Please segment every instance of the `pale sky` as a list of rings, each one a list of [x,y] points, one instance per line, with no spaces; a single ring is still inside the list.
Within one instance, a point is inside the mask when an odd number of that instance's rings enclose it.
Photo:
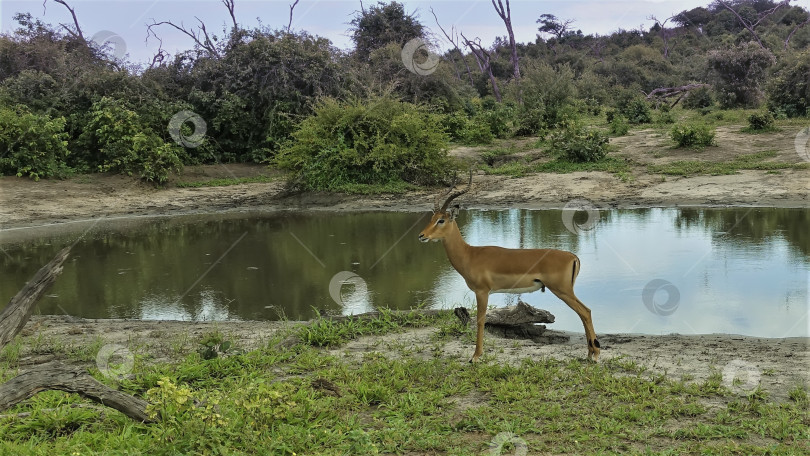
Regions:
[[[219,0],[190,1],[75,0],[67,2],[73,6],[87,38],[119,36],[113,39],[124,43],[131,62],[147,62],[157,49],[158,42],[152,38],[145,44],[146,26],[151,20],[181,22],[190,27],[197,24],[195,15],[204,21],[208,30],[222,36],[223,26],[231,22],[226,9]],[[553,14],[562,19],[574,19],[573,30],[581,29],[584,34],[607,34],[620,29],[648,28],[654,23],[647,18],[652,14],[661,19],[695,7],[708,5],[711,0],[650,1],[545,1],[513,0],[511,6],[513,25],[517,42],[533,42],[537,34],[536,20],[544,13]],[[469,38],[480,37],[485,44],[491,44],[497,36],[506,36],[506,30],[489,0],[462,1],[458,0],[413,1],[402,0],[407,12],[416,12],[421,23],[429,28],[443,50],[448,47],[429,10],[432,6],[445,30],[454,26]],[[350,49],[352,44],[348,34],[349,23],[360,8],[360,1],[332,0],[300,0],[295,10],[292,29],[329,38],[337,48]],[[289,5],[295,0],[236,0],[236,19],[243,27],[250,28],[261,23],[272,28],[286,28],[289,18]],[[15,12],[28,12],[46,23],[73,23],[63,5],[48,1],[44,12],[42,0],[3,0],[0,4],[0,31],[9,33],[16,25],[12,19]],[[167,26],[158,27],[164,50],[174,53],[192,48],[192,40]],[[363,1],[366,7],[377,2]]]

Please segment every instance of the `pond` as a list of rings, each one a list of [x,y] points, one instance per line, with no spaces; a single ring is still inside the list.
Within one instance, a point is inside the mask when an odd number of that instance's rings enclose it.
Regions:
[[[428,220],[428,213],[307,213],[276,212],[105,220],[61,226],[58,234],[47,228],[1,230],[0,298],[7,302],[61,247],[75,243],[72,254],[56,283],[39,304],[34,313],[99,318],[200,320],[247,320],[308,319],[320,313],[359,313],[378,307],[405,309],[420,305],[432,308],[474,307],[474,296],[448,262],[441,243],[420,244],[416,237]],[[468,244],[531,248],[557,248],[574,252],[583,263],[575,288],[578,298],[591,308],[597,333],[730,333],[766,337],[808,336],[808,286],[810,282],[810,209],[753,208],[650,208],[585,212],[550,210],[466,210],[459,215],[459,225]],[[549,292],[520,295],[524,302],[551,311],[558,319],[550,328],[583,331],[575,313]],[[495,294],[489,304],[500,306],[516,303],[517,295]]]

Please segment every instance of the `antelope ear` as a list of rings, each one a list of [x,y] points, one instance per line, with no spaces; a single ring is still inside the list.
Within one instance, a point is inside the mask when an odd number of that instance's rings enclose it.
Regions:
[[[454,221],[456,217],[458,214],[460,206],[459,205],[455,205],[449,211],[451,220]]]

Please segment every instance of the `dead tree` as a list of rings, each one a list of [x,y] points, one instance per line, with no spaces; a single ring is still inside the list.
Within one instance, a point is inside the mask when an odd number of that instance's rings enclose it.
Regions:
[[[669,45],[669,39],[672,35],[672,31],[666,29],[666,23],[676,16],[667,17],[663,22],[658,20],[654,15],[648,16],[648,20],[653,20],[659,28],[659,35],[663,42],[663,57],[668,60],[668,55],[670,50]]]
[[[202,20],[194,16],[200,24],[196,29],[187,29],[183,23],[177,25],[170,21],[163,21],[157,22],[153,20],[152,24],[147,24],[147,42],[150,36],[155,36],[157,39],[157,35],[152,28],[162,25],[167,25],[172,27],[191,38],[197,46],[204,50],[212,57],[217,58],[221,57],[220,53],[207,31],[206,27]]]
[[[502,102],[502,98],[497,83],[497,81],[492,72],[491,63],[491,54],[486,49],[481,46],[479,37],[474,41],[468,39],[461,33],[463,39],[465,44],[471,51],[475,58],[481,72],[489,77],[493,90],[493,94],[498,102]]]
[[[458,44],[458,35],[453,26],[451,26],[451,34],[448,34],[438,21],[437,17],[431,6],[430,10],[433,15],[437,25],[440,29],[446,38],[453,46],[456,51],[458,51],[465,66],[469,80],[471,86],[474,86],[474,82],[471,70],[468,63],[466,59]],[[453,59],[454,65],[455,67],[455,59]]]
[[[13,378],[0,386],[0,411],[5,410],[43,391],[52,390],[59,390],[78,394],[105,406],[113,408],[138,421],[146,422],[151,421],[146,412],[146,401],[113,389],[97,381],[83,369],[64,365],[58,362],[51,362],[32,368]],[[66,247],[50,262],[39,270],[34,276],[12,299],[0,315],[0,348],[6,345],[20,332],[27,322],[36,303],[53,283],[62,270],[62,266],[69,254],[71,247]]]
[[[679,97],[669,107],[674,107],[689,91],[703,87],[710,87],[710,84],[696,83],[675,87],[661,88],[657,88],[645,95],[647,100],[655,100],[657,105],[661,103],[665,99],[675,96]]]
[[[66,1],[62,0],[53,0],[53,1],[62,5],[68,10],[72,18],[74,23],[75,31],[68,26],[64,24],[60,24],[68,33],[74,37],[86,42],[87,41],[84,36],[76,16],[75,11]],[[45,7],[47,0],[43,1],[43,9]]]
[[[232,21],[234,31],[238,28],[237,22],[235,18],[235,11],[234,13],[235,5],[235,0],[222,0],[222,3],[226,6]]]
[[[147,34],[146,41],[148,42],[150,36],[153,36],[160,41],[160,39],[152,28],[162,25],[167,25],[174,28],[192,39],[197,46],[207,52],[211,57],[220,58],[221,54],[215,43],[215,39],[212,39],[208,32],[205,24],[202,20],[195,16],[200,25],[195,28],[188,28],[182,23],[178,25],[170,21],[162,21],[158,22],[152,19],[152,23],[147,25]],[[235,15],[235,0],[220,0],[227,9],[232,22],[233,27],[231,31],[231,36],[233,39],[238,28],[238,24]],[[291,6],[290,23],[292,19],[292,10]]]
[[[786,39],[785,38],[784,45],[784,49],[787,50],[789,45],[789,42],[792,37],[798,30],[802,28],[809,23],[810,23],[810,16],[808,16],[808,18],[804,21],[796,25],[796,27],[791,31]]]
[[[748,30],[757,42],[763,49],[767,49],[765,45],[762,42],[758,34],[755,30],[765,19],[775,13],[780,7],[789,6],[789,0],[785,0],[777,4],[772,8],[758,13],[756,22],[750,22],[744,18],[725,1],[720,0],[716,0],[717,3],[732,13],[738,20],[743,27]]]
[[[294,8],[296,7],[299,1],[300,0],[295,0],[295,2],[289,6],[290,9],[289,20],[287,28],[287,34],[291,33],[291,27],[293,19]]]
[[[520,80],[520,73],[519,66],[516,43],[512,26],[510,5],[508,0],[505,1],[505,7],[501,0],[494,0],[491,1],[497,13],[504,23],[508,32],[509,44],[511,52],[511,59],[513,67],[513,75],[516,80]]]

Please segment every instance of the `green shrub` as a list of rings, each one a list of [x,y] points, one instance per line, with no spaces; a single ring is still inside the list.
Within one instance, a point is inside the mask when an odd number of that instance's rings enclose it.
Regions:
[[[662,110],[657,116],[655,120],[657,124],[671,124],[675,122],[675,118],[671,112],[667,110]]]
[[[131,175],[137,172],[144,180],[162,183],[166,181],[170,173],[179,171],[182,166],[181,158],[182,148],[174,143],[166,143],[148,127],[144,123],[138,114],[126,106],[122,101],[105,97],[93,104],[84,130],[79,137],[80,143],[86,147],[89,156],[85,157],[87,167],[94,167],[101,172],[111,171]]]
[[[635,96],[625,96],[620,98],[617,104],[617,112],[622,115],[632,124],[638,124],[651,123],[652,121],[649,104],[645,99]]]
[[[511,105],[503,103],[497,105],[491,109],[483,112],[475,117],[480,117],[489,128],[490,132],[497,138],[504,139],[512,136],[512,127],[515,110]]]
[[[378,185],[391,186],[403,182],[419,184],[436,183],[452,168],[447,153],[448,139],[442,128],[440,115],[431,113],[422,107],[385,97],[344,102],[329,98],[323,99],[315,108],[315,113],[300,123],[291,140],[283,145],[275,159],[278,166],[293,172],[292,180],[298,188],[309,190],[336,190],[357,189],[357,185]]]
[[[623,116],[619,115],[612,115],[609,125],[609,131],[611,135],[618,136],[623,136],[627,134],[629,130],[629,125],[627,121]]]
[[[705,124],[688,124],[686,125],[677,125],[672,128],[671,133],[672,139],[677,143],[677,147],[700,147],[714,145],[715,129]]]
[[[12,174],[19,176],[25,175],[36,180],[43,177],[59,176],[67,170],[65,159],[68,154],[67,143],[68,135],[64,131],[66,122],[64,117],[55,118],[34,114],[28,111],[27,107],[19,105],[13,108],[7,107],[0,108],[0,172],[5,175]]]
[[[441,124],[452,140],[467,145],[484,145],[492,143],[494,136],[489,126],[480,114],[470,119],[464,112],[456,112],[442,116]]]
[[[810,115],[810,53],[805,52],[797,56],[789,58],[785,56],[775,72],[775,76],[767,87],[767,102],[769,110],[782,114],[787,117],[796,117]]]
[[[572,125],[556,131],[550,135],[550,143],[552,152],[556,153],[570,161],[575,162],[594,162],[598,161],[606,156],[607,152],[608,137],[603,132],[596,130],[588,130],[576,125]]]
[[[749,126],[743,130],[755,132],[771,131],[775,129],[775,120],[773,114],[767,111],[765,112],[753,113],[748,118]]]
[[[704,86],[690,91],[684,98],[683,103],[684,108],[689,109],[695,109],[708,108],[714,105],[715,101],[711,91],[709,88]]]

